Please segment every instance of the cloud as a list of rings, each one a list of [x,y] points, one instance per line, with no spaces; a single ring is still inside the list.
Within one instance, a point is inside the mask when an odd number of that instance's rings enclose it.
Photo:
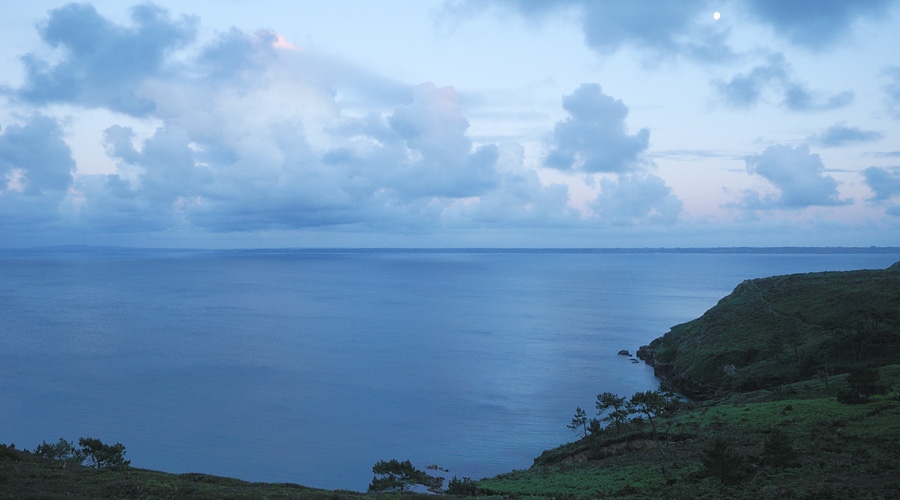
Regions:
[[[620,176],[616,179],[604,178],[600,180],[601,192],[590,206],[601,221],[615,225],[663,224],[672,224],[677,221],[682,210],[682,203],[660,177],[649,174],[632,174]]]
[[[841,124],[837,124],[830,127],[820,134],[815,134],[809,137],[807,141],[819,144],[824,147],[838,147],[855,143],[863,143],[876,141],[883,138],[884,134],[880,132],[868,130],[863,130],[857,127],[848,127]]]
[[[293,82],[293,101],[307,99],[298,109],[260,110],[257,105],[273,93],[284,91],[278,81],[248,91],[246,106],[231,100],[229,106],[210,107],[207,101],[193,102],[177,98],[182,112],[157,129],[154,135],[135,148],[135,135],[129,128],[114,126],[106,131],[107,153],[117,160],[118,173],[106,176],[86,176],[78,186],[87,199],[80,212],[85,223],[110,231],[157,231],[169,228],[201,228],[213,231],[248,231],[362,224],[402,231],[434,223],[454,200],[484,195],[498,187],[497,146],[488,144],[475,148],[466,134],[468,127],[453,88],[423,84],[415,89],[411,102],[397,107],[389,116],[374,112],[362,119],[341,117],[333,95],[316,90],[304,82]],[[195,113],[203,108],[214,115],[196,122],[185,119]],[[239,114],[255,106],[262,116],[251,120]],[[159,95],[160,110],[170,109],[165,96]],[[219,91],[232,97],[230,86]],[[215,103],[221,96],[206,96]]]
[[[652,59],[661,59],[676,56],[683,56],[699,62],[720,62],[731,58],[735,55],[726,41],[728,32],[723,28],[713,27],[698,21],[702,19],[711,19],[711,2],[706,0],[688,0],[677,2],[658,0],[635,2],[624,0],[612,0],[600,2],[589,0],[572,0],[557,2],[550,2],[530,0],[496,0],[492,2],[470,0],[446,5],[444,11],[452,16],[459,17],[480,12],[488,5],[510,10],[528,19],[540,19],[560,11],[575,9],[581,14],[582,28],[587,45],[597,52],[604,55],[614,52],[624,47],[633,47],[641,50]]]
[[[209,83],[225,82],[230,83],[236,83],[236,79],[248,72],[257,74],[265,69],[267,63],[276,57],[273,44],[277,39],[269,32],[262,32],[256,37],[251,36],[235,28],[231,28],[228,32],[218,34],[217,38],[203,48],[196,60],[196,66],[204,75]]]
[[[446,211],[447,223],[457,227],[469,227],[476,225],[499,227],[545,227],[572,226],[578,223],[580,218],[578,211],[568,206],[569,197],[568,186],[561,184],[544,185],[535,170],[523,167],[524,157],[524,149],[521,145],[513,143],[498,146],[498,165],[503,165],[503,171],[499,172],[497,189],[491,190],[476,198],[462,199],[452,204]]]
[[[105,141],[108,154],[118,161],[118,173],[109,175],[95,175],[81,176],[76,187],[86,198],[79,212],[86,223],[105,230],[120,231],[137,231],[160,230],[184,224],[184,212],[198,202],[200,196],[204,195],[204,188],[212,182],[212,174],[210,169],[198,163],[190,146],[190,139],[185,130],[172,126],[158,128],[153,136],[144,141],[140,152],[133,147],[134,132],[127,127],[113,126],[105,131]]]
[[[63,49],[60,60],[51,64],[32,54],[25,56],[26,80],[14,94],[29,104],[65,103],[86,108],[103,108],[145,118],[157,128],[152,136],[138,143],[134,130],[116,125],[106,129],[104,144],[117,169],[112,175],[80,175],[73,186],[71,155],[66,172],[76,226],[85,231],[141,232],[174,229],[232,231],[366,224],[398,231],[435,222],[456,199],[478,197],[498,188],[497,147],[491,143],[474,147],[454,88],[424,84],[415,88],[388,80],[349,63],[290,47],[275,33],[265,30],[249,35],[235,29],[217,35],[210,43],[184,53],[180,62],[169,56],[193,41],[197,20],[185,17],[175,22],[165,10],[146,4],[131,9],[131,26],[112,23],[89,5],[71,4],[51,12],[39,31],[45,43]],[[0,174],[12,197],[50,182],[50,171],[6,167]],[[22,139],[19,129],[10,127],[8,136],[25,148],[35,144]],[[42,135],[49,141],[60,134],[39,121]],[[360,118],[352,107],[381,109]],[[35,146],[48,155],[54,149]]]
[[[774,92],[780,99],[780,105],[792,111],[803,112],[824,111],[842,108],[852,103],[854,95],[851,91],[845,91],[824,98],[819,93],[808,90],[803,84],[796,81],[790,75],[791,69],[783,54],[777,53],[769,56],[766,63],[755,67],[747,73],[737,74],[728,81],[717,80],[712,83],[727,105],[739,108],[753,107],[765,98],[767,91]]]
[[[874,203],[884,205],[886,213],[889,215],[900,216],[900,167],[886,168],[876,167],[872,166],[862,171],[865,182],[873,192],[873,196],[868,200]]]
[[[61,61],[53,62],[41,59],[33,52],[22,57],[26,73],[25,83],[16,94],[18,98],[31,104],[70,103],[93,108],[102,107],[136,116],[145,116],[153,110],[153,103],[141,95],[141,83],[146,79],[164,73],[166,55],[192,41],[196,32],[196,19],[186,17],[174,22],[165,10],[150,4],[137,5],[131,9],[132,27],[125,27],[112,23],[103,17],[89,4],[76,4],[72,3],[51,11],[48,19],[38,27],[43,41],[52,47],[63,49]]]
[[[900,151],[894,151],[892,152],[874,152],[868,153],[868,155],[883,158],[900,158]]]
[[[829,48],[848,34],[856,22],[865,19],[881,19],[885,17],[893,0],[870,0],[857,2],[840,0],[757,0],[743,3],[741,7],[746,9],[758,20],[772,27],[775,33],[793,43],[807,48],[817,50]]]
[[[75,165],[71,151],[62,138],[62,131],[56,120],[45,116],[35,115],[20,125],[9,125],[0,132],[0,215],[0,225],[14,225],[52,221],[60,217],[59,207],[72,184]]]
[[[900,196],[900,167],[887,168],[873,167],[866,168],[863,172],[865,182],[874,193],[873,197],[869,200],[878,202],[885,201]]]
[[[397,186],[400,191],[417,196],[441,196],[462,197],[475,196],[496,185],[496,173],[494,168],[498,155],[496,146],[491,145],[483,146],[471,154],[472,142],[465,134],[469,124],[461,113],[456,92],[452,87],[436,88],[433,84],[427,83],[415,88],[412,104],[398,107],[388,119],[391,129],[403,140],[408,151],[413,153],[413,160],[400,165],[396,171],[399,181]]]
[[[801,209],[813,206],[833,206],[849,204],[849,201],[838,199],[837,182],[833,177],[823,175],[824,166],[819,155],[810,153],[806,144],[795,147],[780,145],[769,146],[760,154],[745,158],[747,173],[758,175],[766,179],[779,191],[778,195],[772,195],[761,198],[758,193],[746,192],[738,206],[752,210],[784,208],[791,209]]]
[[[639,155],[648,149],[650,131],[644,128],[633,135],[628,135],[625,130],[625,121],[629,110],[621,100],[617,100],[603,93],[601,87],[596,84],[582,84],[577,90],[563,98],[563,107],[571,116],[557,123],[554,128],[550,150],[545,161],[546,166],[562,170],[575,170],[592,173],[602,172],[613,173],[621,173],[631,171],[639,167],[642,163]]]
[[[883,88],[886,95],[888,110],[894,117],[900,119],[900,66],[894,66],[886,69],[883,73],[890,81]]]

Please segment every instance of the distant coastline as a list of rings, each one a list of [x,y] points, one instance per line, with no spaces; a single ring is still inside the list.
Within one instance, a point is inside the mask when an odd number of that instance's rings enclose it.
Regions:
[[[792,254],[802,255],[819,254],[889,254],[900,253],[900,247],[718,247],[600,248],[414,248],[391,247],[347,248],[333,247],[259,248],[215,249],[191,248],[158,248],[79,245],[64,245],[20,248],[0,248],[0,254],[47,253],[106,253],[193,252],[239,254],[283,254],[287,253],[306,254],[339,254],[346,253],[359,254],[422,253],[466,253],[481,254],[488,253],[533,254],[664,254]]]

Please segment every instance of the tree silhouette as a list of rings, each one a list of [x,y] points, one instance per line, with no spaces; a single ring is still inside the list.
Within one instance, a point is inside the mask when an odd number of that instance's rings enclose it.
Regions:
[[[120,466],[126,466],[130,464],[130,460],[124,460],[125,446],[120,443],[112,445],[107,445],[103,443],[98,439],[92,438],[79,438],[79,445],[82,447],[81,452],[96,468]]]
[[[375,475],[369,487],[369,491],[377,492],[380,491],[404,491],[409,487],[416,484],[429,484],[433,482],[432,478],[425,473],[415,468],[408,459],[402,463],[395,459],[388,461],[379,461],[373,467],[373,472]]]
[[[583,437],[587,437],[587,423],[588,419],[585,411],[578,406],[571,422],[571,423],[566,426],[578,434],[580,428],[582,433]]]
[[[599,415],[608,410],[612,410],[601,420],[614,424],[616,428],[617,432],[621,432],[621,425],[626,422],[629,414],[627,409],[626,398],[609,392],[605,392],[597,396],[596,407]]]

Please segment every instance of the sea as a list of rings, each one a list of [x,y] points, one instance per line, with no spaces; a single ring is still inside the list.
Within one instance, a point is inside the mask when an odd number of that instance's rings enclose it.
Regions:
[[[578,438],[567,426],[578,406],[593,414],[596,395],[606,391],[625,396],[659,386],[649,366],[633,360],[635,350],[679,324],[700,316],[744,280],[782,274],[886,267],[900,260],[900,251],[844,252],[786,249],[766,251],[430,250],[140,250],[105,248],[0,250],[0,442],[31,450],[41,443],[90,437],[124,445],[132,466],[175,473],[199,472],[256,481],[297,483],[318,488],[366,490],[377,460],[410,460],[420,468],[438,465],[440,476],[479,478],[528,467],[542,451]]]

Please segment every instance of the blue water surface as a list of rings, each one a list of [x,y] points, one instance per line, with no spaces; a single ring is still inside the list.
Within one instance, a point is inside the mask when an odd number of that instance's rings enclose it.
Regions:
[[[125,444],[133,466],[173,472],[202,472],[256,481],[293,482],[315,487],[364,490],[371,478],[371,466],[380,459],[410,459],[421,467],[433,463],[450,470],[449,474],[476,478],[528,467],[541,451],[574,439],[567,425],[577,405],[592,411],[595,395],[606,390],[624,395],[658,386],[650,368],[615,354],[621,349],[632,351],[678,324],[696,318],[745,279],[800,272],[886,267],[900,259],[897,254],[743,254],[490,252],[134,251],[99,250],[74,252],[0,252],[0,441],[31,449],[42,442],[90,436]]]

